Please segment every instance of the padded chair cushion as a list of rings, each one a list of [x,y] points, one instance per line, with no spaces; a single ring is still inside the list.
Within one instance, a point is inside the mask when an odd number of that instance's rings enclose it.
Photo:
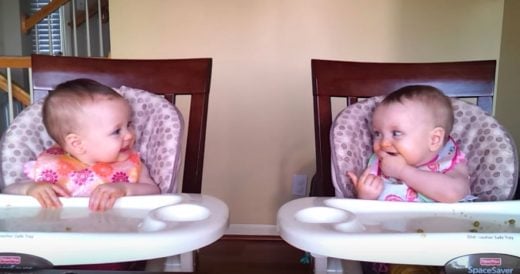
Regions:
[[[180,112],[171,104],[162,97],[145,91],[123,86],[116,90],[128,100],[133,110],[132,120],[136,131],[136,141],[134,148],[139,151],[142,159],[148,168],[152,178],[159,186],[162,193],[177,192],[176,179],[180,165],[180,143],[183,127],[183,120]],[[28,180],[23,171],[23,166],[27,161],[34,160],[41,152],[55,143],[48,135],[42,123],[41,111],[43,99],[25,108],[14,120],[0,141],[0,188],[11,184]]]
[[[182,114],[176,107],[161,96],[141,90],[123,86],[116,90],[129,100],[133,110],[133,120],[136,133],[136,140],[135,149],[140,152],[142,159],[149,169],[150,175],[155,182],[159,185],[162,193],[177,193],[177,177],[179,173],[180,167],[181,145],[182,133],[184,126]]]
[[[455,121],[451,135],[458,143],[461,149],[466,155],[470,177],[472,194],[478,197],[480,201],[490,201],[511,199],[515,193],[518,175],[518,164],[517,151],[513,140],[508,132],[491,116],[477,106],[458,99],[452,99]],[[352,184],[345,174],[349,171],[359,174],[363,171],[372,152],[372,142],[370,129],[372,113],[375,107],[384,97],[380,96],[370,98],[347,107],[337,115],[333,123],[330,136],[332,161],[332,175],[336,196],[354,198],[355,192]]]

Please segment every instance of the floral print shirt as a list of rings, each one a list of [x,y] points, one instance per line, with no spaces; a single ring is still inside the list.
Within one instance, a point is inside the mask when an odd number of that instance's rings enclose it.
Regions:
[[[56,184],[61,186],[69,192],[71,196],[89,196],[98,185],[106,183],[137,183],[141,167],[141,161],[137,152],[132,152],[130,157],[124,161],[109,163],[97,163],[90,166],[81,162],[64,151],[58,146],[53,146],[41,153],[38,157],[36,161],[29,161],[24,166],[24,173],[31,179],[36,182]]]

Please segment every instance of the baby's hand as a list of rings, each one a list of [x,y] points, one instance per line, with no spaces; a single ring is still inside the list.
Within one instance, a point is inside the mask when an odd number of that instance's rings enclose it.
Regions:
[[[89,208],[94,211],[104,211],[112,208],[118,198],[126,196],[127,192],[126,187],[127,183],[105,183],[107,184],[102,184],[96,187],[92,193],[89,200]]]
[[[32,183],[27,189],[26,194],[31,196],[35,198],[40,204],[44,208],[58,208],[62,206],[58,196],[68,197],[71,195],[67,191],[60,186],[55,184],[49,183],[43,183],[37,182],[39,183]]]
[[[389,154],[383,151],[378,151],[377,155],[380,160],[380,166],[382,173],[386,176],[401,179],[401,173],[408,165],[405,160],[400,154],[394,155]]]
[[[384,185],[381,177],[370,174],[369,169],[366,169],[359,178],[355,174],[351,172],[347,172],[347,174],[353,183],[358,195],[358,198],[362,199],[373,200],[377,199],[383,190]]]

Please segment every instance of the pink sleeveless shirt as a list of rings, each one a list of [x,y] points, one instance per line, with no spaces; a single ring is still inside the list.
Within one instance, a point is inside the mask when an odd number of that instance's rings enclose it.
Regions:
[[[36,182],[57,184],[61,186],[69,192],[71,196],[89,196],[98,185],[106,183],[117,183],[121,182],[128,183],[137,183],[139,177],[141,166],[139,155],[137,152],[132,152],[129,158],[123,161],[110,163],[97,163],[90,166],[81,162],[65,152],[59,146],[53,146],[40,154],[36,161],[27,162],[24,166],[24,172],[28,177]]]

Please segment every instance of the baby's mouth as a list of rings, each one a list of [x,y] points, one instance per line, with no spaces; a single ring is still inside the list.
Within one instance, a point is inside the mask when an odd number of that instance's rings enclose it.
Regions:
[[[388,154],[392,156],[397,156],[397,153],[395,152],[385,152]]]

